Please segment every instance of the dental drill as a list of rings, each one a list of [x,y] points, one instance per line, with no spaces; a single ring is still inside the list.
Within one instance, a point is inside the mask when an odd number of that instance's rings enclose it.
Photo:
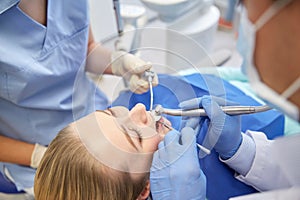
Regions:
[[[186,110],[180,109],[170,109],[164,108],[160,105],[157,105],[154,111],[156,116],[161,116],[159,115],[164,114],[174,116],[188,116],[192,117],[203,116],[207,116],[207,115],[204,109],[199,108]],[[224,106],[220,108],[224,111],[223,112],[229,115],[238,115],[249,114],[267,111],[271,109],[273,109],[267,105],[264,105],[260,106]]]
[[[155,121],[159,122],[164,126],[170,130],[173,130],[173,128],[165,123],[160,121],[162,114],[164,114],[174,116],[188,116],[192,117],[203,116],[207,116],[205,110],[200,108],[187,110],[177,109],[170,109],[164,108],[160,105],[157,105],[154,110],[149,110],[151,111],[151,115],[153,116]],[[238,115],[249,114],[267,111],[271,109],[273,109],[272,108],[266,105],[261,105],[263,106],[224,106],[220,108],[227,114],[230,115]],[[198,148],[204,152],[205,153],[210,155],[211,151],[205,147],[197,143]]]

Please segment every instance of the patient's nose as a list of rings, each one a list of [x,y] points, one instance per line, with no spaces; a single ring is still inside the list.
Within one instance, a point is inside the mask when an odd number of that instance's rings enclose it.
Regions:
[[[148,122],[147,112],[145,106],[143,104],[139,103],[137,104],[131,109],[130,114],[129,114],[132,121],[138,124],[142,125],[146,125]]]

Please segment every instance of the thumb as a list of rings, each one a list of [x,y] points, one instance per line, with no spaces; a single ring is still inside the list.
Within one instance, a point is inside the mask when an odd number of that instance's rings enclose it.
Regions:
[[[136,74],[140,74],[149,69],[153,66],[152,65],[151,63],[147,63],[136,56],[135,56],[131,54],[127,54],[125,58],[124,59],[124,64],[126,69],[131,73]]]
[[[182,145],[186,147],[188,147],[192,145],[196,146],[196,138],[195,131],[190,127],[184,127],[181,132],[182,133],[181,142],[182,140]]]
[[[148,89],[148,82],[145,80],[141,79],[138,75],[134,74],[130,77],[129,82],[129,87],[131,91],[137,94],[141,94],[146,92]]]
[[[139,63],[136,63],[134,68],[132,69],[132,73],[139,74],[143,73],[147,70],[150,70],[152,68],[152,64],[149,62],[146,63],[143,61]]]

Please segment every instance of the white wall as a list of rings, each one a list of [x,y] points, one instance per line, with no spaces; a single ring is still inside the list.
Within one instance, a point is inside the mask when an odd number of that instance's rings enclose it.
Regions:
[[[116,24],[115,15],[113,7],[113,0],[89,0],[90,8],[91,23],[92,25],[93,31],[96,41],[100,41],[109,37],[110,36],[117,34],[117,29]],[[125,3],[141,5],[142,3],[138,0],[120,0],[121,3]]]
[[[93,31],[96,41],[100,41],[112,35],[117,33],[116,21],[115,18],[112,0],[89,0],[90,8],[90,14]]]

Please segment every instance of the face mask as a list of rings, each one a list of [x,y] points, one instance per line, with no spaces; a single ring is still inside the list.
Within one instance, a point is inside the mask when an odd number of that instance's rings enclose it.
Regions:
[[[243,53],[241,53],[244,59],[242,67],[242,72],[248,76],[250,84],[256,93],[269,104],[282,111],[289,116],[295,120],[299,120],[299,111],[297,106],[291,102],[286,100],[300,88],[300,77],[289,87],[280,95],[272,89],[262,82],[258,72],[257,71],[253,61],[253,54],[255,49],[256,33],[261,27],[265,24],[276,14],[285,6],[293,0],[278,0],[268,9],[262,15],[254,25],[248,18],[247,13],[245,8],[241,18],[241,35],[244,36],[244,39],[239,38],[238,44],[244,44],[238,46],[238,50]]]
[[[0,14],[1,14],[16,4],[21,0],[1,0],[0,3]]]

